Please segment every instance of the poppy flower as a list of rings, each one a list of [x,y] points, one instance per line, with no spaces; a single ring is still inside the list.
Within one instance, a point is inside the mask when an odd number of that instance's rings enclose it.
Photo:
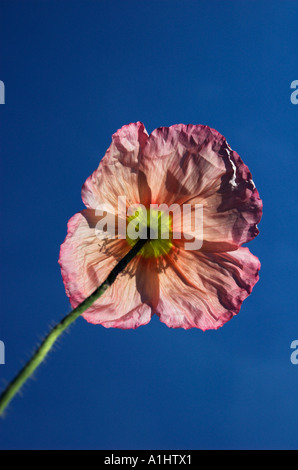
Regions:
[[[260,261],[243,244],[253,239],[258,233],[257,225],[262,216],[262,203],[249,171],[237,153],[230,148],[225,138],[215,130],[203,125],[176,125],[158,128],[148,135],[142,123],[138,122],[124,126],[113,135],[111,145],[95,170],[82,187],[82,199],[86,208],[72,217],[68,224],[68,232],[60,251],[59,261],[66,292],[74,308],[92,293],[105,279],[113,268],[125,255],[137,241],[127,235],[124,239],[116,232],[114,237],[101,239],[95,231],[103,215],[98,215],[98,208],[106,207],[105,216],[119,215],[119,196],[125,197],[126,207],[145,207],[148,211],[152,204],[181,207],[186,204],[191,207],[190,215],[183,220],[183,234],[180,239],[174,237],[175,227],[174,219],[169,213],[160,224],[160,212],[154,213],[160,228],[168,228],[168,238],[161,236],[160,230],[154,240],[150,238],[124,271],[98,300],[82,315],[89,322],[107,327],[134,328],[147,324],[155,312],[168,327],[188,329],[194,327],[204,330],[219,328],[239,312],[242,302],[251,292],[259,277]],[[202,241],[199,248],[192,250],[184,249],[188,231],[192,233],[192,214],[197,204],[203,207]],[[138,219],[138,228],[150,227],[151,220],[145,214],[142,219]],[[135,215],[126,215],[126,226],[135,219]]]

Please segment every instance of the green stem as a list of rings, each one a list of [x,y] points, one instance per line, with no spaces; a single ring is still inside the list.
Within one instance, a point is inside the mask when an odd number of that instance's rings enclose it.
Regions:
[[[2,415],[7,406],[26,381],[33,373],[45,358],[60,335],[85,311],[100,297],[101,297],[108,287],[112,285],[119,273],[123,271],[129,263],[144,245],[147,240],[145,239],[140,239],[133,247],[113,269],[103,283],[86,299],[66,316],[50,331],[32,357],[11,382],[0,396],[0,415]]]

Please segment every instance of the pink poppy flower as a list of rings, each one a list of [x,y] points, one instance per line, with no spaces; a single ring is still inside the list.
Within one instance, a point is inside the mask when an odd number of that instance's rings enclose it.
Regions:
[[[185,237],[174,239],[173,234],[175,230],[173,220],[169,218],[170,232],[168,239],[149,240],[114,283],[83,315],[86,321],[106,327],[135,328],[148,323],[155,312],[168,327],[188,329],[194,327],[204,330],[219,328],[239,312],[242,302],[251,292],[259,277],[260,262],[243,244],[253,239],[258,234],[257,223],[261,220],[262,202],[252,180],[251,174],[236,152],[232,151],[223,136],[213,129],[200,125],[175,125],[156,129],[148,136],[143,124],[139,122],[124,126],[113,135],[111,145],[95,171],[86,181],[82,189],[82,199],[87,208],[69,219],[67,237],[61,247],[59,260],[66,292],[73,307],[77,306],[101,284],[115,265],[131,248],[134,242],[128,237],[122,240],[116,232],[115,239],[101,240],[96,235],[96,225],[102,216],[97,216],[97,208],[103,204],[114,209],[114,213],[119,215],[118,196],[125,196],[127,207],[133,204],[143,204],[147,209],[152,204],[203,205],[203,243],[199,250],[185,250]],[[192,226],[190,218],[183,223],[184,234]]]

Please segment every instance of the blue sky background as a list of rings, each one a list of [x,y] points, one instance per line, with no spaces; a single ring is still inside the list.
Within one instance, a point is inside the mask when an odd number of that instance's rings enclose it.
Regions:
[[[57,260],[68,219],[83,208],[80,195],[81,186],[98,164],[110,143],[112,134],[124,124],[141,120],[150,133],[156,127],[182,123],[206,124],[220,131],[249,167],[264,203],[264,212],[259,237],[249,244],[250,250],[260,258],[262,265],[259,282],[243,305],[240,314],[218,331],[170,330],[155,317],[149,325],[133,330],[104,329],[79,319],[24,388],[11,404],[6,419],[0,421],[0,446],[4,449],[290,449],[298,448],[298,366],[290,362],[290,343],[298,338],[297,295],[297,140],[298,107],[290,103],[290,83],[298,78],[298,1],[154,1],[32,1],[0,0],[0,78],[6,85],[6,105],[0,105],[1,172],[1,299],[0,338],[6,345],[6,365],[0,365],[0,384],[5,385],[28,358],[49,327],[60,320],[69,310]]]

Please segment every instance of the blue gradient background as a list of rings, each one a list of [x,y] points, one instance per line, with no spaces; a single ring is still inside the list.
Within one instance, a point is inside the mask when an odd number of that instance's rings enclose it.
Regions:
[[[290,362],[290,343],[298,337],[297,296],[297,137],[298,107],[290,103],[290,83],[298,78],[297,33],[298,1],[114,1],[0,1],[0,78],[6,84],[6,104],[0,107],[1,169],[1,304],[0,337],[6,345],[6,364],[0,366],[1,384],[5,385],[29,357],[42,336],[70,310],[57,261],[69,217],[83,208],[80,196],[81,185],[98,164],[110,143],[112,134],[123,125],[140,119],[148,130],[177,123],[199,123],[209,125],[223,134],[249,167],[264,203],[264,212],[259,237],[249,244],[250,250],[260,258],[262,265],[260,280],[238,316],[218,331],[170,330],[155,317],[151,323],[134,331],[124,331],[94,326],[80,319],[61,340],[38,371],[12,403],[5,419],[0,421],[0,446],[4,449],[269,449],[298,448],[298,367]]]

